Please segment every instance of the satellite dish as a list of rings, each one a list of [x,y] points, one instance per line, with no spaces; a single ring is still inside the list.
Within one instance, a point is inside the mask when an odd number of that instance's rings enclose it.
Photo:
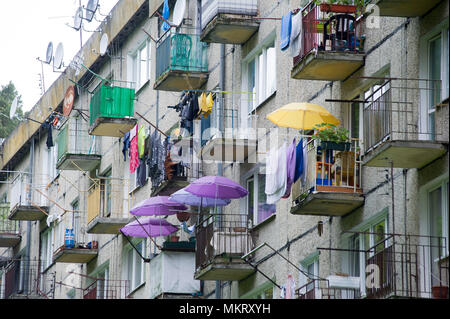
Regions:
[[[177,1],[174,8],[173,19],[172,23],[178,26],[182,23],[184,16],[186,8],[186,0],[177,0]]]
[[[61,43],[59,43],[57,47],[55,55],[53,60],[54,66],[55,67],[58,69],[60,69],[62,65],[63,57],[64,53],[63,44]]]
[[[13,101],[10,108],[10,119],[14,119],[13,118],[16,112],[18,103],[18,96],[16,96]]]
[[[50,64],[53,56],[53,43],[51,42],[49,42],[46,53],[46,58],[45,63]]]
[[[72,110],[75,97],[75,90],[74,86],[69,86],[67,90],[66,91],[63,103],[63,115],[68,118]]]
[[[89,0],[88,5],[87,3],[85,19],[86,20],[89,22],[91,22],[93,18],[98,7],[98,0]]]
[[[100,43],[100,53],[103,57],[105,55],[107,50],[109,39],[108,40],[108,35],[105,33],[104,33],[101,38]]]
[[[80,30],[83,17],[83,11],[82,7],[79,7],[76,12],[74,18],[74,24],[73,28],[78,31],[79,30]]]

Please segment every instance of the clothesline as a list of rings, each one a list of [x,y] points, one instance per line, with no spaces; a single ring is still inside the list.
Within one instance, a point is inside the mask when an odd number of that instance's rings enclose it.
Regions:
[[[168,135],[166,134],[158,128],[158,127],[148,120],[143,116],[140,113],[136,112],[136,114],[149,124],[153,127],[159,132],[166,137],[168,137]]]

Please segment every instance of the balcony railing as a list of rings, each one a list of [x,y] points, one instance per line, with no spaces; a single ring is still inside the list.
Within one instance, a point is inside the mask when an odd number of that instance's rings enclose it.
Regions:
[[[363,145],[365,157],[365,164],[369,166],[380,166],[379,161],[384,158],[390,158],[394,163],[395,167],[411,167],[420,168],[446,152],[444,147],[437,144],[448,142],[448,130],[444,123],[448,123],[448,114],[440,113],[443,117],[436,117],[436,105],[440,100],[440,81],[426,80],[414,80],[415,85],[408,84],[408,79],[385,79],[384,83],[373,87],[374,91],[366,97],[363,106],[363,124],[364,132]],[[429,105],[425,114],[421,114],[420,104]],[[391,146],[395,147],[391,151],[386,149]],[[394,150],[398,146],[398,153]],[[380,154],[386,150],[387,154]]]
[[[330,17],[325,13],[321,11],[320,6],[311,3],[302,9],[303,19],[303,34],[300,35],[302,43],[301,50],[298,56],[294,58],[294,66],[298,64],[301,60],[311,52],[315,51],[334,52],[359,53],[363,51],[361,36],[363,33],[363,24],[356,18],[355,14],[335,14]]]
[[[130,289],[130,284],[128,280],[113,280],[101,278],[96,278],[93,282],[83,289],[83,294],[82,292],[83,299],[128,299],[133,297],[129,297]]]
[[[54,286],[55,273],[48,272],[44,273],[42,271],[42,266],[40,262],[35,260],[30,261],[23,259],[13,259],[2,269],[0,269],[0,273],[2,272],[5,274],[4,279],[5,279],[0,288],[0,295],[3,299],[18,298],[39,298],[50,299],[54,298]]]
[[[307,145],[307,162],[306,181],[302,185],[300,189],[300,194],[306,194],[312,191],[329,191],[347,193],[354,193],[361,192],[361,170],[359,142],[357,139],[353,139],[348,145],[348,150],[343,151],[330,149],[323,149],[320,143],[318,143],[311,139]]]
[[[58,134],[57,144],[58,142],[57,166],[60,167],[65,163],[62,162],[66,161],[75,162],[75,164],[66,163],[63,167],[74,166],[73,169],[90,170],[85,168],[83,162],[89,161],[89,157],[95,156],[99,160],[100,152],[98,143],[95,136],[90,136],[88,133],[88,127],[86,122],[81,119],[70,118]],[[95,161],[95,159],[91,159],[91,161]]]
[[[360,299],[360,290],[353,288],[330,287],[330,281],[325,279],[313,279],[306,284],[300,287],[296,290],[296,294],[298,299]]]
[[[204,267],[213,261],[216,257],[233,258],[239,259],[249,251],[254,248],[249,231],[248,224],[248,214],[219,214],[201,218],[195,229],[196,231],[196,241],[197,245],[196,252],[196,268]]]
[[[8,217],[10,210],[10,204],[8,203],[1,203],[0,206],[0,234],[11,234],[16,235],[20,234],[20,223],[17,221],[13,220],[9,220]]]
[[[157,79],[164,73],[171,70],[190,72],[208,72],[207,53],[207,47],[206,43],[201,42],[199,35],[179,33],[174,34],[167,33],[164,39],[161,41],[157,47],[156,57],[157,61],[156,68],[156,77]]]

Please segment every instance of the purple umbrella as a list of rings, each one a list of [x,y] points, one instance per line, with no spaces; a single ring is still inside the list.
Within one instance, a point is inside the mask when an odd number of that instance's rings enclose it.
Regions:
[[[204,207],[217,206],[227,206],[232,201],[228,199],[210,198],[205,197],[205,198],[200,197],[188,192],[184,188],[172,194],[169,198],[170,200],[185,204],[187,205]]]
[[[166,219],[145,217],[138,220],[131,222],[119,230],[125,235],[136,237],[151,237],[166,236],[175,232],[179,229],[170,223]]]
[[[180,211],[188,210],[188,207],[183,204],[174,201],[170,201],[168,196],[157,196],[155,197],[151,197],[141,202],[134,207],[130,211],[131,214],[137,216],[154,216],[171,215],[175,214]]]
[[[219,176],[206,176],[196,180],[186,187],[184,189],[188,192],[200,197],[216,198],[221,199],[232,199],[244,197],[248,194],[247,190],[239,184],[225,177]]]

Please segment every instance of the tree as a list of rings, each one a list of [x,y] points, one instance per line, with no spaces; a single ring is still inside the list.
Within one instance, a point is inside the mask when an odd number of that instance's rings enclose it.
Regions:
[[[16,90],[14,84],[10,81],[7,85],[1,86],[0,93],[0,138],[4,138],[8,137],[11,132],[18,126],[20,122],[19,118],[23,118],[22,104],[21,97]],[[15,117],[11,120],[9,117],[10,107],[13,101],[16,96],[19,96],[17,109]]]

